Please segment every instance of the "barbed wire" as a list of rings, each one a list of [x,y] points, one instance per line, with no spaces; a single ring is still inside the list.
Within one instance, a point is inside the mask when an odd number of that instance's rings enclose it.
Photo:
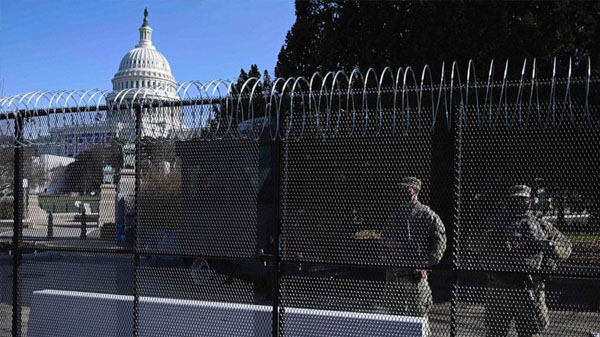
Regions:
[[[465,126],[484,128],[505,127],[524,127],[532,123],[542,127],[556,127],[567,122],[574,126],[595,128],[598,123],[598,104],[594,101],[598,78],[592,76],[592,66],[589,57],[583,76],[574,76],[572,61],[568,60],[567,74],[558,74],[557,58],[552,63],[550,76],[540,77],[536,58],[530,62],[526,59],[516,67],[520,76],[512,78],[508,60],[500,65],[492,60],[487,68],[487,78],[481,81],[476,74],[478,68],[472,60],[467,63],[466,73],[460,71],[458,62],[443,63],[436,77],[431,67],[427,65],[418,70],[411,67],[385,68],[380,71],[370,68],[365,72],[355,69],[349,73],[338,71],[316,73],[309,77],[275,78],[271,84],[253,76],[241,83],[231,80],[216,80],[208,82],[191,81],[183,82],[176,87],[164,86],[107,91],[98,89],[66,91],[39,91],[0,98],[0,136],[3,144],[13,144],[16,129],[23,132],[23,144],[62,144],[67,136],[78,138],[82,135],[98,133],[98,129],[117,133],[110,141],[130,141],[132,137],[141,136],[148,139],[210,139],[226,137],[300,139],[304,137],[325,137],[389,133],[409,133],[414,128],[428,130],[441,121],[450,129],[455,118],[462,118]],[[144,107],[141,135],[134,135],[134,107]],[[501,78],[495,79],[499,67],[502,74]]]

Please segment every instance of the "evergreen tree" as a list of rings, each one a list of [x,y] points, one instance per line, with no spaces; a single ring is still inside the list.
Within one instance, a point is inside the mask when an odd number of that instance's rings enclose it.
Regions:
[[[519,60],[536,57],[541,61],[558,57],[566,68],[568,57],[574,57],[574,66],[585,67],[588,54],[594,56],[593,63],[600,61],[600,43],[597,38],[600,34],[600,2],[471,2],[463,1],[441,2],[369,2],[355,1],[333,2],[321,0],[296,1],[296,22],[287,34],[286,41],[279,54],[275,74],[284,77],[303,75],[307,76],[317,71],[374,67],[380,70],[387,65],[420,67],[426,64],[438,68],[443,61],[450,62],[456,60],[465,64],[469,59],[473,59],[485,69],[492,58],[502,62],[506,59]]]
[[[261,83],[255,90],[253,100],[253,116],[256,118],[265,116],[265,110],[264,101],[266,97],[270,92],[272,85],[271,77],[266,69],[262,75],[257,65],[252,63],[247,73],[243,68],[241,70],[236,83],[236,92],[240,94],[243,86],[250,78],[258,78]],[[249,95],[255,83],[252,82],[247,85],[242,94]],[[248,100],[243,100],[243,108],[245,113],[250,112],[249,107],[247,104]],[[251,118],[248,114],[245,118]]]

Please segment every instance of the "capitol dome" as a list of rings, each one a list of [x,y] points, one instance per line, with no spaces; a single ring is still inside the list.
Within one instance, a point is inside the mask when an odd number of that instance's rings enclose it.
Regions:
[[[120,105],[114,110],[112,103],[118,101],[117,103],[131,101],[137,92],[137,97],[170,102],[174,102],[179,100],[177,93],[177,83],[171,73],[170,65],[164,56],[157,51],[151,40],[152,29],[148,24],[148,13],[145,9],[143,25],[139,28],[140,36],[139,43],[122,58],[118,71],[112,79],[113,90],[106,95],[106,102],[108,107],[105,119],[98,115],[98,122],[83,126],[76,123],[64,125],[52,125],[49,131],[51,139],[57,139],[56,143],[69,144],[62,147],[52,146],[43,150],[45,154],[52,154],[65,157],[74,157],[93,146],[105,145],[115,139],[129,143],[135,143],[136,115],[132,109],[122,109]],[[146,107],[142,109],[140,124],[141,137],[165,138],[187,133],[187,128],[182,122],[182,116],[181,107],[173,105],[166,104],[152,109]]]
[[[113,90],[108,96],[106,100],[112,100],[116,98],[118,92],[129,89],[153,89],[146,92],[146,98],[150,95],[157,99],[177,99],[176,89],[177,83],[171,73],[170,65],[167,60],[156,48],[152,43],[152,29],[148,23],[148,13],[146,9],[143,24],[139,29],[140,35],[139,43],[123,57],[120,63],[118,72],[114,76],[112,80]],[[132,91],[124,97],[131,98],[137,90],[130,90]]]

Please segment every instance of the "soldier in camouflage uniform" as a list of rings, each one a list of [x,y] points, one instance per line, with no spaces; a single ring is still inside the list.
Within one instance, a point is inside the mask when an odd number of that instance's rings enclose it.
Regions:
[[[400,206],[390,216],[381,233],[382,258],[384,263],[408,266],[412,266],[416,268],[390,268],[386,270],[386,280],[384,292],[384,299],[385,313],[390,314],[425,317],[432,303],[431,291],[427,279],[427,271],[421,268],[438,263],[443,256],[446,246],[446,239],[445,228],[438,215],[427,206],[420,203],[418,197],[422,184],[420,180],[414,177],[406,177],[401,180],[399,191]]]
[[[497,218],[488,239],[489,248],[486,265],[496,270],[508,270],[514,273],[489,273],[487,284],[485,322],[488,336],[507,336],[513,319],[518,336],[537,336],[549,326],[548,311],[545,300],[544,282],[541,276],[528,274],[525,272],[556,268],[557,261],[567,259],[571,252],[571,244],[563,235],[548,222],[535,216],[531,209],[531,189],[524,185],[510,187],[506,207]]]

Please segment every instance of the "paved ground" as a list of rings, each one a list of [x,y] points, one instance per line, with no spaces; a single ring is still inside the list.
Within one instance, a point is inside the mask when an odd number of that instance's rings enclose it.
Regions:
[[[82,249],[104,249],[117,250],[125,248],[125,246],[114,241],[106,241],[100,239],[100,229],[95,226],[88,226],[86,232],[86,239],[80,239],[81,231],[80,226],[62,225],[58,225],[54,227],[54,236],[51,240],[47,238],[47,228],[23,228],[23,242],[42,248],[54,248],[56,247],[65,249],[73,248]],[[0,227],[0,245],[5,244],[10,244],[13,234],[12,228],[4,227]]]
[[[26,329],[32,292],[36,290],[49,289],[59,289],[132,295],[133,289],[133,259],[131,255],[76,254],[51,252],[24,256],[21,274],[22,280],[23,322]],[[138,277],[139,290],[142,296],[170,297],[193,299],[268,304],[268,299],[254,294],[252,285],[243,281],[226,279],[223,275],[211,274],[205,283],[199,284],[194,282],[188,268],[152,267],[147,259],[142,259]],[[552,310],[551,315],[551,326],[544,336],[575,336],[587,337],[590,331],[600,331],[600,313],[596,312]],[[0,337],[10,337],[12,280],[11,256],[0,256]],[[484,332],[484,306],[476,303],[461,303],[458,308],[457,315],[458,336],[482,336]],[[434,304],[429,317],[433,336],[449,336],[450,310],[450,302]],[[360,292],[341,297],[337,295],[324,293],[321,289],[312,289],[306,292],[307,296],[338,305],[356,307],[363,303]],[[365,306],[362,310],[376,312],[378,308]]]
[[[7,305],[3,303],[0,303],[0,321],[2,322],[0,325],[0,337],[12,337],[11,331],[12,313],[12,306]],[[22,328],[23,336],[25,337],[27,332],[27,328],[29,315],[29,307],[22,307],[22,322],[23,330]]]
[[[589,337],[589,333],[593,331],[597,332],[600,331],[600,312],[581,312],[575,311],[553,310],[550,313],[550,327],[544,332],[543,336],[563,337],[574,336]],[[462,309],[457,312],[457,328],[458,326],[457,336],[485,336],[485,328],[484,324],[485,312],[485,307],[482,305],[463,305]],[[509,336],[517,336],[513,326]]]
[[[81,235],[81,230],[79,226],[65,226],[55,225],[53,232],[55,238],[77,238]],[[48,229],[40,227],[38,228],[23,228],[23,236],[25,240],[32,239],[43,239],[47,237]],[[86,233],[89,238],[99,238],[100,236],[99,228],[95,226],[86,226]],[[0,227],[0,239],[8,238],[12,238],[13,232],[12,228],[4,227]]]
[[[590,331],[600,331],[600,315],[596,313],[566,312],[553,311],[551,318],[551,327],[542,335],[557,337],[574,336],[588,337]],[[485,332],[483,324],[483,307],[475,307],[466,315],[459,315],[458,336],[484,336]],[[447,313],[449,309],[449,303],[443,304],[435,304],[430,314],[430,322],[432,329],[432,337],[443,336],[450,336],[448,328],[449,316]],[[6,304],[2,303],[0,307],[0,337],[11,337],[10,324],[12,317],[12,307]],[[29,314],[29,307],[23,307],[22,316],[23,328],[24,336],[26,336],[26,331]],[[516,336],[514,329],[509,336]],[[467,322],[460,323],[461,319]]]

